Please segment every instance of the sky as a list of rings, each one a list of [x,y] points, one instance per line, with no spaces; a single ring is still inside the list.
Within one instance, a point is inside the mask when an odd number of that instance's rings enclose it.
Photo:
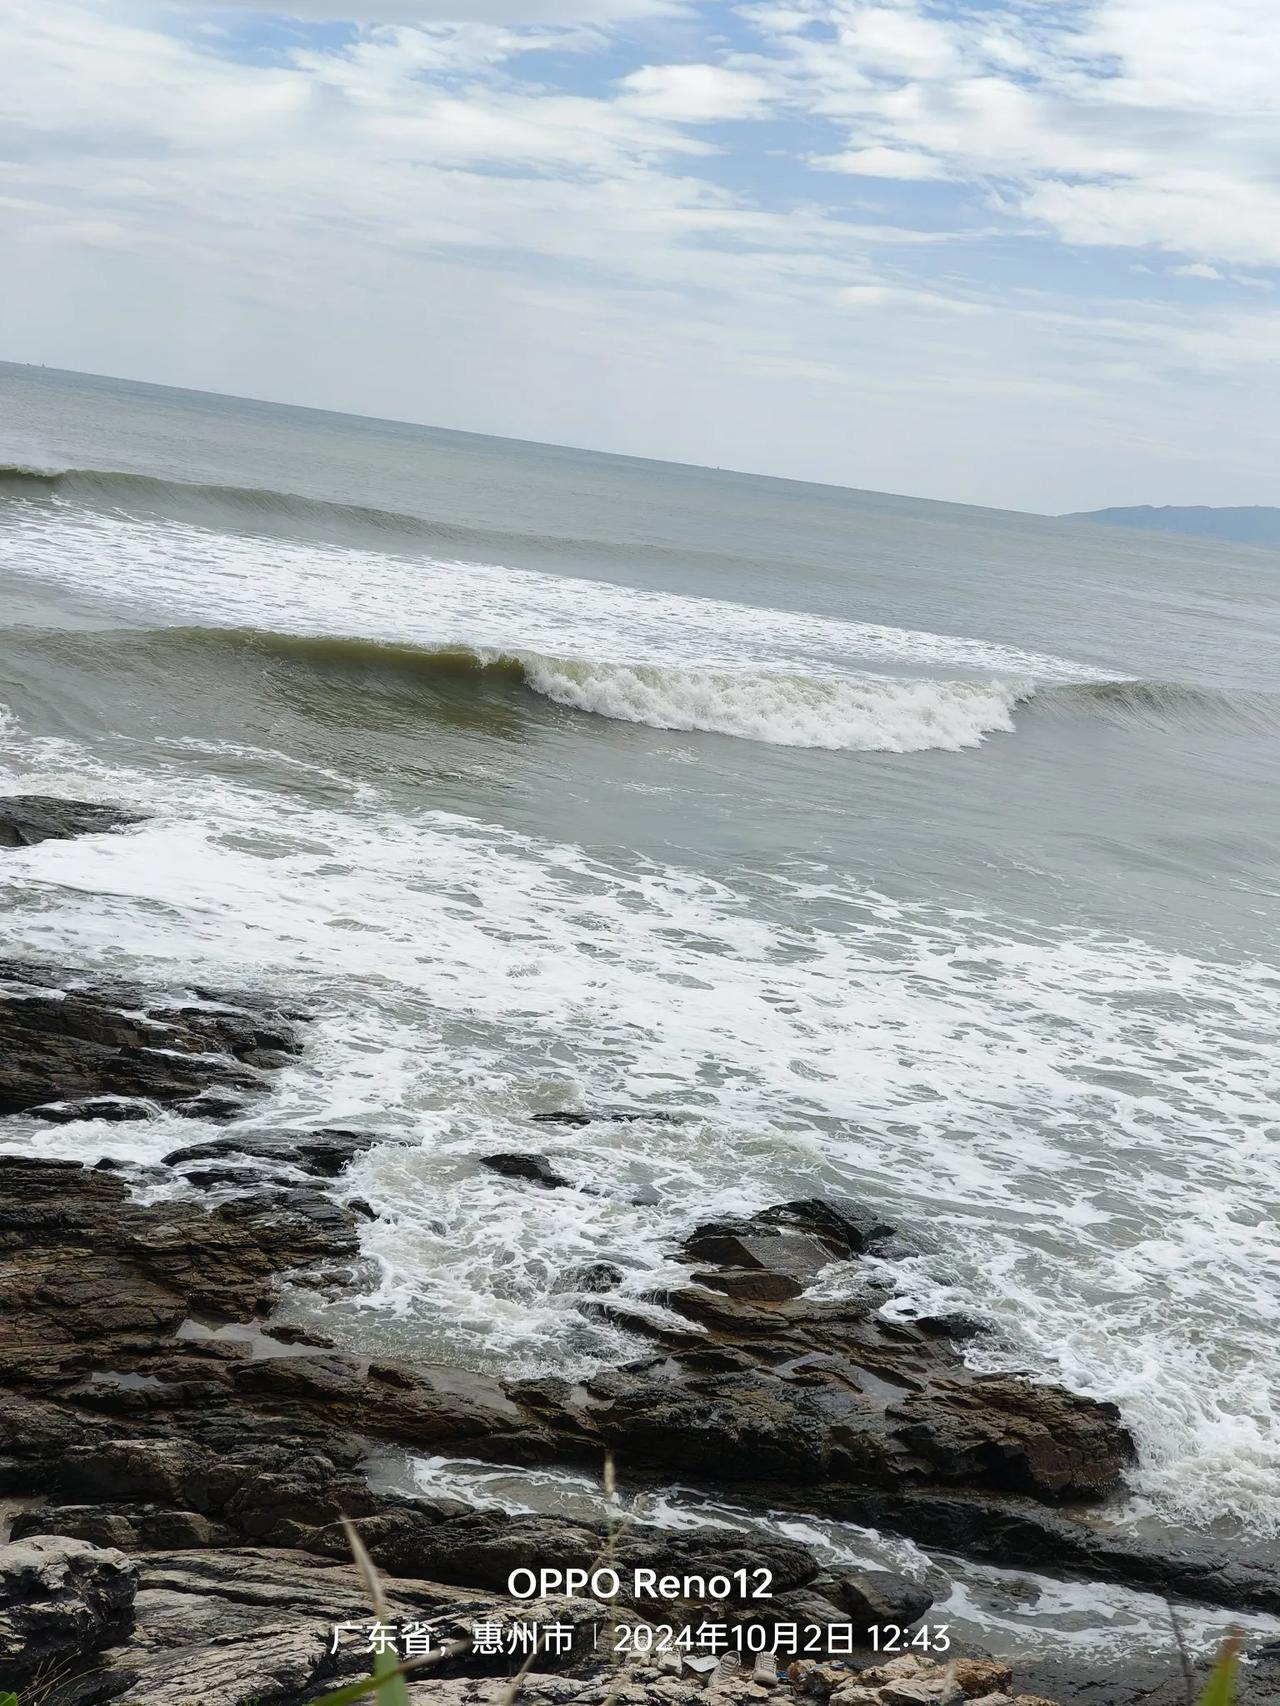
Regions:
[[[1275,0],[236,0],[0,0],[0,357],[470,430],[941,498],[1050,512],[1116,503],[1280,503],[1280,40]]]

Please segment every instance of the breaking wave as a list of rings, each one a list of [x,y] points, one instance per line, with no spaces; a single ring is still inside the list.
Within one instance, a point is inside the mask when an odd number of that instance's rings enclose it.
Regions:
[[[526,684],[557,703],[580,710],[663,729],[712,732],[781,746],[833,750],[907,752],[935,749],[954,751],[977,745],[989,732],[1012,732],[1014,705],[1035,692],[1031,683],[873,677],[830,679],[764,674],[734,674],[648,665],[607,664],[546,658],[521,659]]]
[[[570,710],[671,731],[713,733],[785,747],[868,752],[954,751],[977,745],[989,732],[1012,732],[1014,707],[1036,691],[1031,681],[980,681],[882,675],[810,675],[752,670],[729,671],[649,662],[622,663],[460,646],[433,648],[349,638],[225,628],[151,630],[142,642],[149,649],[204,654],[245,652],[271,666],[297,667],[322,678],[331,692],[385,695],[427,706],[471,696],[531,693]],[[141,636],[126,630],[115,635],[120,647],[137,646]]]
[[[1221,692],[1179,682],[1130,678],[1077,682],[1043,682],[1021,674],[966,679],[932,675],[707,667],[684,661],[626,661],[551,654],[537,649],[452,645],[433,646],[252,628],[192,627],[119,632],[119,643],[213,651],[245,651],[266,661],[297,667],[324,677],[333,688],[426,702],[528,692],[575,711],[670,731],[715,733],[783,747],[901,753],[972,748],[993,732],[1014,732],[1014,711],[1032,701],[1044,713],[1156,727],[1212,725],[1270,733],[1280,729],[1280,694]]]

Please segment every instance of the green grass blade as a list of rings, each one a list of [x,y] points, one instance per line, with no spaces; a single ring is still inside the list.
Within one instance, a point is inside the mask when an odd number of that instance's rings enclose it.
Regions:
[[[385,1675],[363,1678],[341,1687],[309,1703],[309,1706],[347,1706],[347,1702],[352,1702],[366,1698],[376,1693],[380,1695],[381,1706],[388,1706],[388,1701],[394,1701],[394,1696],[390,1696],[385,1692],[397,1681],[403,1691],[405,1687],[403,1675]],[[4,1706],[4,1697],[0,1697],[0,1706]],[[406,1690],[401,1699],[408,1699]]]
[[[1235,1697],[1235,1681],[1242,1638],[1238,1632],[1233,1632],[1226,1639],[1203,1692],[1196,1706],[1230,1706]]]
[[[407,1684],[401,1671],[400,1661],[393,1652],[381,1652],[374,1656],[374,1677],[381,1685],[379,1700],[382,1706],[410,1706]]]
[[[18,1706],[18,1699],[17,1695],[11,1692],[0,1693],[0,1706]]]
[[[353,1523],[344,1516],[342,1521],[358,1572],[364,1583],[376,1616],[382,1622],[389,1622],[389,1613],[381,1578]],[[380,1706],[411,1706],[399,1656],[393,1651],[381,1651],[374,1655],[373,1676],[381,1685]]]

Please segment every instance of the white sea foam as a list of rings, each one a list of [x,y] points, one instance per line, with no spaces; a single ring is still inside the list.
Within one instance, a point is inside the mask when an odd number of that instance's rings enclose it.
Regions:
[[[797,863],[771,876],[717,881],[689,870],[543,841],[432,810],[407,816],[374,793],[319,805],[158,762],[148,773],[102,762],[75,745],[18,738],[0,758],[8,787],[117,798],[157,814],[131,832],[11,852],[0,864],[0,904],[15,948],[125,974],[286,988],[321,1011],[307,1054],[284,1072],[259,1118],[272,1127],[367,1121],[389,1140],[356,1165],[348,1183],[383,1215],[365,1236],[376,1271],[361,1320],[330,1306],[325,1326],[338,1337],[502,1366],[583,1368],[626,1347],[576,1309],[573,1272],[586,1260],[618,1261],[632,1295],[662,1281],[673,1238],[696,1219],[801,1194],[845,1189],[920,1231],[922,1251],[895,1269],[910,1309],[970,1309],[996,1325],[1023,1365],[1121,1405],[1143,1448],[1134,1489],[1153,1509],[1198,1523],[1233,1514],[1260,1530],[1280,1528],[1280,1454],[1272,1357],[1280,1238],[1273,1214],[1275,967],[1202,961],[1145,944],[896,900]],[[685,1114],[679,1125],[530,1128],[529,1112],[574,1103],[646,1103]],[[531,1145],[532,1133],[578,1189],[534,1193],[477,1167],[477,1154]],[[179,1140],[161,1123],[100,1128],[95,1143],[152,1157]],[[82,1155],[91,1137],[85,1128],[30,1131],[17,1124],[5,1144]]]
[[[581,658],[597,664],[687,665],[700,670],[770,669],[835,674],[867,664],[898,663],[932,670],[990,672],[1055,681],[1103,679],[1103,673],[1065,659],[979,639],[739,604],[505,567],[223,534],[188,524],[153,524],[139,519],[78,509],[62,500],[49,504],[10,503],[0,538],[0,564],[15,573],[94,594],[158,622],[244,626],[434,646],[470,646],[500,652]]]
[[[666,666],[611,664],[525,656],[525,679],[539,692],[567,707],[663,729],[720,733],[782,746],[836,750],[910,752],[932,749],[956,750],[977,745],[990,731],[1013,731],[1013,707],[1034,691],[1032,683],[981,682],[875,677],[826,679],[740,671],[729,673]]]
[[[364,1237],[375,1271],[362,1310],[328,1305],[325,1325],[337,1338],[509,1367],[587,1367],[627,1346],[576,1308],[573,1273],[585,1260],[616,1260],[633,1296],[662,1281],[673,1239],[696,1219],[801,1194],[847,1189],[921,1232],[922,1251],[894,1270],[908,1310],[965,1309],[992,1321],[1026,1367],[1120,1403],[1143,1448],[1135,1505],[1200,1524],[1235,1515],[1260,1531],[1280,1529],[1280,1461],[1273,1351],[1280,1239],[1273,1215],[1276,969],[1195,959],[1138,942],[895,899],[796,862],[769,877],[711,876],[517,834],[436,811],[413,814],[324,770],[321,802],[224,779],[157,743],[145,772],[68,743],[29,740],[15,724],[0,745],[0,786],[122,800],[156,814],[131,832],[9,853],[0,863],[0,905],[15,948],[104,970],[293,990],[322,1014],[306,1054],[283,1072],[259,1119],[274,1128],[366,1121],[389,1140],[358,1163],[347,1183],[381,1212]],[[975,640],[513,571],[226,536],[74,510],[57,504],[11,504],[0,546],[15,572],[88,591],[146,621],[247,625],[442,645],[542,654],[540,691],[597,698],[607,714],[774,739],[841,732],[841,744],[964,745],[1008,723],[1020,682],[1093,678],[1072,662]],[[6,1130],[5,1146],[82,1156],[88,1148],[152,1160],[178,1144],[176,1121]],[[485,1151],[530,1146],[532,1131],[578,1189],[534,1194],[475,1165]],[[683,1124],[530,1128],[531,1110],[624,1101],[684,1112]],[[867,680],[866,667],[998,673],[1009,682]]]

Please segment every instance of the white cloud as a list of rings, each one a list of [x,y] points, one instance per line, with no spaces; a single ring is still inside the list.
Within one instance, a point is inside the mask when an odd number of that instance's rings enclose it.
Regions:
[[[630,107],[642,113],[678,123],[702,123],[758,117],[768,108],[772,86],[759,76],[710,64],[687,63],[642,66],[624,76],[618,84]]]
[[[1239,182],[1212,172],[1167,170],[1158,178],[1089,183],[1046,180],[1029,189],[1020,200],[1023,211],[1048,224],[1066,241],[1092,246],[1149,247],[1221,261],[1280,266],[1280,189],[1263,184]]]
[[[1173,267],[1169,269],[1172,276],[1186,278],[1212,280],[1222,280],[1224,276],[1218,269],[1206,263],[1196,262]]]
[[[1275,114],[1280,96],[1280,37],[1274,0],[1109,0],[1099,0],[1087,10],[1075,44],[1078,50],[1111,64],[1115,74],[1110,93],[1116,102],[1171,112],[1207,112],[1223,116]]]
[[[911,7],[899,5],[865,4],[853,6],[835,5],[830,10],[840,46],[865,70],[907,77],[935,78],[944,76],[958,68],[953,33],[945,24]]]
[[[851,175],[903,180],[925,180],[946,177],[946,169],[942,161],[934,157],[908,149],[873,146],[847,150],[840,154],[814,157],[811,162],[815,167]]]
[[[948,296],[939,292],[880,283],[849,286],[841,292],[841,299],[854,308],[899,310],[967,317],[981,314],[987,311],[984,306],[958,297]]]
[[[976,185],[1003,209],[1017,209],[1073,245],[1156,248],[1205,263],[1280,264],[1280,37],[1273,0],[1083,0],[1046,6],[1039,0],[1011,0],[995,14],[980,0],[954,0],[945,8],[925,0],[806,0],[793,8],[749,7],[747,14],[791,71],[793,100],[845,129],[846,147],[813,157],[815,166],[866,175],[947,178]]]
[[[242,11],[314,21],[351,21],[371,23],[418,23],[434,21],[455,23],[540,24],[584,23],[605,26],[638,19],[679,17],[684,14],[686,0],[212,0],[173,0],[174,4],[204,11]]]
[[[1265,266],[1275,229],[1271,143],[1245,107],[1214,120],[1172,100],[1186,67],[1125,48],[1104,76],[1100,28],[1139,0],[1006,0],[1005,6],[791,0],[751,10],[758,51],[693,31],[608,35],[564,5],[468,8],[469,22],[370,27],[339,43],[280,48],[249,64],[229,57],[237,34],[199,36],[198,26],[229,14],[184,5],[182,40],[163,0],[0,0],[6,51],[0,62],[0,317],[9,356],[472,428],[969,499],[1069,509],[1124,496],[1112,482],[1178,491],[1180,469],[1202,474],[1207,431],[1222,465],[1221,501],[1275,466],[1276,427],[1240,382],[1280,353],[1280,316],[1221,308],[1222,292],[1169,292],[1163,262],[1139,282],[1114,269],[1142,301],[1072,296],[1103,258],[1037,245],[1037,264],[1072,281],[1022,295],[982,268],[983,243],[1033,228],[1077,245],[1170,246],[1180,266]],[[1205,78],[1226,104],[1253,75],[1219,67]],[[911,179],[930,180],[934,223],[913,224]]]

